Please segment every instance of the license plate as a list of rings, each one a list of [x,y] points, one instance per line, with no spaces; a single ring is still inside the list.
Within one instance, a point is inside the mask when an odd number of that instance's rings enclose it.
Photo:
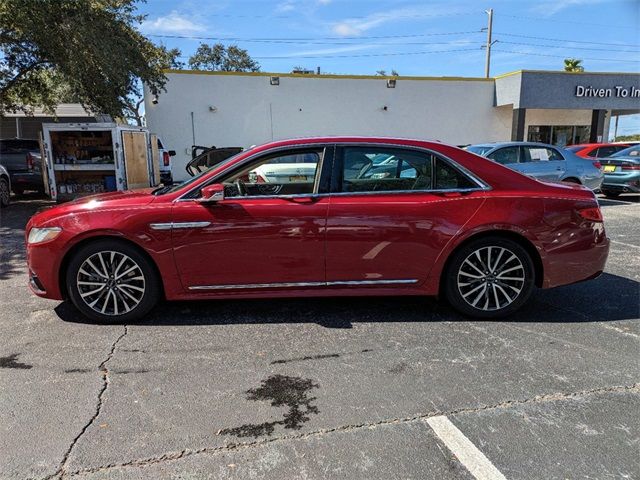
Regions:
[[[307,176],[303,175],[294,175],[289,177],[290,182],[296,182],[305,181],[307,180]]]
[[[616,166],[614,165],[606,165],[603,167],[603,171],[606,172],[614,172],[616,168]]]

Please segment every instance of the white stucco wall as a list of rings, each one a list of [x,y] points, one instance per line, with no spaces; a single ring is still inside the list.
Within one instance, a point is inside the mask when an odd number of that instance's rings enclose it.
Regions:
[[[269,76],[201,73],[169,73],[165,92],[154,106],[150,95],[145,94],[146,123],[151,131],[159,134],[167,147],[177,151],[172,167],[175,180],[181,180],[187,177],[184,167],[190,156],[187,151],[193,143],[192,136],[191,111],[194,119],[195,143],[199,145],[234,146],[246,147],[274,140],[297,137],[331,135],[370,135],[434,139],[453,144],[465,144],[510,139],[511,108],[494,108],[494,82],[481,80],[421,79],[398,78],[396,88],[387,88],[385,79],[324,76],[320,77],[280,76],[280,86],[271,86]]]

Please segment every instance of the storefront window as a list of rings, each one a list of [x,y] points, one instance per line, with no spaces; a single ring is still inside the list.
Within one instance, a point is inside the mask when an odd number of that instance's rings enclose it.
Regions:
[[[589,142],[590,132],[590,126],[540,126],[530,125],[528,128],[528,136],[527,140],[531,142],[536,142],[547,143],[562,147]]]

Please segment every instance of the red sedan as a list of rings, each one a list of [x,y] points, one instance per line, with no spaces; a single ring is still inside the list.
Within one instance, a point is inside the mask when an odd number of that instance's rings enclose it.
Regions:
[[[578,156],[589,159],[592,158],[603,158],[608,157],[628,147],[628,144],[610,143],[591,143],[587,144],[577,144],[566,148]]]
[[[381,138],[310,138],[275,142],[247,150],[180,185],[161,189],[103,194],[54,207],[32,217],[26,229],[30,286],[36,295],[59,300],[69,298],[84,315],[98,321],[127,321],[144,316],[162,298],[173,300],[307,296],[402,295],[443,295],[458,311],[470,316],[493,317],[511,314],[525,303],[535,287],[548,288],[594,278],[603,271],[609,248],[600,209],[592,192],[580,186],[542,183],[486,159],[449,145],[413,140]]]

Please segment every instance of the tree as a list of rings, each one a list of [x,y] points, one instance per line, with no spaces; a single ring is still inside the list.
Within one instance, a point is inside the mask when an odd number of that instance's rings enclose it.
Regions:
[[[260,70],[259,64],[251,58],[246,50],[234,45],[226,47],[220,43],[210,45],[201,43],[198,48],[195,54],[190,57],[188,62],[190,67],[195,70],[222,71],[255,72]]]
[[[376,75],[385,76],[387,76],[387,74],[386,70],[377,70],[376,73]],[[392,69],[391,72],[391,76],[399,76],[398,72],[394,69]]]
[[[581,65],[582,61],[581,59],[569,58],[568,58],[564,60],[564,71],[571,72],[583,72],[585,68]]]
[[[34,107],[42,107],[50,113],[66,94],[90,110],[117,117],[127,110],[130,98],[141,93],[141,82],[145,83],[152,94],[158,95],[164,87],[166,80],[162,70],[167,66],[167,51],[149,41],[136,29],[144,17],[135,13],[137,0],[1,0],[0,5],[0,113],[20,110],[28,112]]]
[[[144,98],[140,93],[140,85],[138,85],[135,92],[127,96],[125,107],[121,115],[126,119],[135,122],[136,125],[141,126],[143,125],[144,112],[141,109],[144,102]],[[162,69],[169,69],[180,70],[186,65],[181,61],[179,59],[182,54],[181,50],[177,48],[167,50],[164,46],[160,46],[161,64]]]

